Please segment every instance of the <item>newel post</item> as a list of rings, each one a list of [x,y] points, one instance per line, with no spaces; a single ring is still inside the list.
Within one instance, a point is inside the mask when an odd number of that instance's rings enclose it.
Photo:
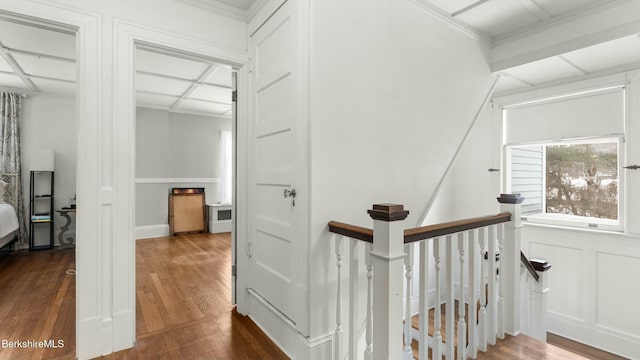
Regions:
[[[511,213],[511,220],[504,225],[504,236],[502,252],[500,255],[500,276],[503,277],[501,284],[505,287],[502,289],[503,299],[503,315],[502,319],[504,332],[516,336],[520,331],[520,264],[521,242],[521,204],[524,199],[520,194],[502,194],[498,199],[501,212],[507,212]]]
[[[546,343],[547,331],[547,298],[549,290],[548,283],[548,270],[552,267],[547,261],[540,259],[530,259],[530,261],[539,276],[539,280],[534,285],[532,303],[530,309],[530,316],[533,321],[530,321],[530,334],[526,334]]]
[[[402,347],[403,293],[402,289],[403,281],[404,249],[404,221],[410,212],[403,209],[403,205],[385,204],[376,204],[368,212],[374,221],[373,230],[373,248],[371,252],[374,275],[373,298],[373,359],[402,359]]]

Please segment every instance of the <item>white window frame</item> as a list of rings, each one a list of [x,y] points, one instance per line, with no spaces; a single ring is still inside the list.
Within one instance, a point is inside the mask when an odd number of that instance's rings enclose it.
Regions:
[[[622,74],[608,76],[571,83],[534,91],[500,97],[493,100],[497,110],[494,119],[498,122],[500,130],[502,143],[500,156],[503,167],[502,182],[501,189],[507,193],[511,193],[511,154],[510,150],[512,146],[535,145],[535,143],[507,143],[507,109],[528,104],[549,101],[605,91],[616,88],[621,88],[623,92],[624,106],[624,134],[604,134],[600,136],[584,138],[559,138],[538,142],[538,144],[545,144],[575,141],[583,142],[589,139],[619,138],[618,154],[619,175],[618,194],[618,217],[617,224],[608,224],[602,219],[592,222],[573,219],[558,219],[551,216],[524,216],[523,223],[528,224],[549,225],[570,228],[578,228],[595,231],[603,231],[628,232],[630,225],[627,219],[630,205],[628,197],[631,196],[627,187],[627,173],[622,167],[626,165],[627,153],[630,149],[627,142],[630,118],[629,105],[629,82],[628,75]],[[640,71],[634,73],[636,80],[640,86]],[[543,177],[543,189],[546,189],[546,177]],[[543,196],[543,205],[546,210],[546,196]],[[586,220],[591,220],[595,218],[584,218]]]
[[[542,189],[543,189],[542,204],[543,213],[532,215],[522,215],[521,220],[525,223],[553,225],[558,226],[610,231],[624,231],[625,207],[625,173],[622,168],[622,164],[625,164],[625,138],[623,134],[617,134],[615,135],[606,135],[595,137],[565,139],[553,141],[547,141],[527,143],[515,143],[502,146],[505,152],[504,158],[506,173],[506,188],[508,193],[511,193],[512,186],[511,181],[511,149],[514,148],[530,146],[542,146],[543,150]],[[546,213],[546,146],[553,145],[563,145],[608,142],[616,141],[618,144],[618,201],[617,220],[577,216],[573,215],[550,213]]]

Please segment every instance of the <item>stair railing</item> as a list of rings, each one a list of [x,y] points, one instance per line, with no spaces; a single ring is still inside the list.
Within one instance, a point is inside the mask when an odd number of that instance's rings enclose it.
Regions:
[[[520,328],[522,333],[537,339],[546,343],[546,336],[547,328],[546,321],[547,297],[549,292],[547,271],[552,267],[547,261],[540,259],[528,259],[525,254],[521,251],[521,295],[522,299],[521,308],[521,321]]]
[[[475,358],[478,351],[484,351],[507,333],[515,335],[520,331],[520,211],[521,195],[503,195],[498,200],[502,206],[500,214],[404,230],[403,222],[409,214],[402,205],[378,204],[368,211],[374,222],[372,229],[331,221],[328,230],[335,234],[335,247],[337,274],[336,328],[334,335],[334,359],[358,359],[363,350],[365,359],[413,359],[412,339],[418,337],[418,359],[428,359],[429,349],[433,352],[432,358],[460,359]],[[360,270],[358,255],[364,253],[367,278],[364,335],[359,322],[358,283]],[[346,238],[349,243],[347,257],[349,266],[348,309],[342,309],[344,243]],[[414,272],[419,272],[418,297],[418,332],[412,331],[412,311],[411,306]],[[348,343],[344,343],[343,310],[347,311],[349,316]],[[414,270],[414,253],[419,250],[419,267]],[[433,309],[433,322],[429,321],[429,309]],[[443,303],[445,308],[444,314],[440,311]],[[430,323],[433,329],[429,335]]]

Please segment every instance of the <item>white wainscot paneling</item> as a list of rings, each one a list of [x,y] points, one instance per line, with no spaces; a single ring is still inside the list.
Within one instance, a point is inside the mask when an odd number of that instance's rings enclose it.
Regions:
[[[637,309],[640,296],[640,286],[638,286],[638,272],[640,268],[640,254],[629,255],[629,253],[619,253],[597,252],[597,276],[596,280],[597,292],[597,302],[596,325],[604,328],[640,338],[640,313]],[[633,309],[636,311],[625,311],[625,309]]]
[[[548,311],[566,317],[572,318],[573,320],[584,321],[585,317],[585,310],[584,297],[585,290],[582,283],[582,273],[577,269],[582,269],[584,255],[582,249],[532,242],[531,241],[529,258],[541,258],[547,260],[552,266],[553,273],[549,277],[549,289],[564,289],[561,291],[550,291],[548,299]]]

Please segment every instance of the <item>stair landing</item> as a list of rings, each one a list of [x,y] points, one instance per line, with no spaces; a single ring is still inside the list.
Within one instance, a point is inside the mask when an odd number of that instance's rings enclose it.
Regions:
[[[505,339],[497,339],[496,345],[492,346],[489,345],[486,352],[478,352],[477,359],[482,360],[580,360],[588,359],[593,360],[626,360],[624,358],[553,334],[548,333],[548,343],[544,342],[522,334],[515,336],[505,335]],[[433,336],[433,323],[434,311],[432,308],[429,313],[429,335]],[[414,359],[417,359],[418,351],[418,341],[412,340],[412,347],[414,355]],[[412,317],[412,327],[418,331],[418,315]],[[443,319],[446,314],[443,305],[441,311]],[[443,325],[442,333],[444,342],[445,329]],[[457,346],[457,333],[454,340]],[[457,301],[456,304],[456,312],[455,316],[457,317]],[[431,359],[431,351],[429,351],[429,359]]]
[[[489,346],[486,352],[479,352],[477,360],[508,360],[516,359],[521,360],[538,360],[542,359],[555,360],[580,360],[589,359],[574,353],[538,340],[528,336],[521,334],[515,337],[506,335],[504,339],[498,339],[495,346]]]

